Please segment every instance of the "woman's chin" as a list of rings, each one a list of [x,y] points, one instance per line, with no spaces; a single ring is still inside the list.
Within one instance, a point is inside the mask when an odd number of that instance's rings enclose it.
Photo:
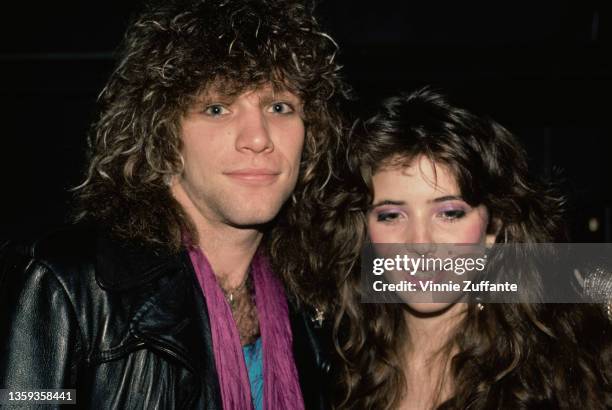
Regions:
[[[408,308],[414,315],[421,316],[435,316],[443,313],[451,309],[457,303],[451,302],[434,302],[420,303],[410,302],[406,304]]]

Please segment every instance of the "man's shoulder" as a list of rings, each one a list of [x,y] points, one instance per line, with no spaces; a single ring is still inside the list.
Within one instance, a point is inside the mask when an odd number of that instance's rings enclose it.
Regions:
[[[99,234],[97,229],[94,225],[79,224],[75,224],[56,229],[41,236],[33,240],[24,247],[24,251],[30,257],[34,259],[51,263],[60,263],[64,261],[69,261],[72,263],[92,257],[95,253],[97,238]]]
[[[81,280],[89,274],[93,274],[92,268],[95,264],[95,254],[97,231],[94,226],[82,225],[70,225],[48,232],[32,240],[24,240],[6,243],[0,251],[0,266],[3,278],[8,280],[7,275],[11,274],[15,275],[20,274],[40,276],[41,275],[54,275],[60,282],[65,283]]]
[[[30,242],[10,245],[6,246],[32,263],[45,267],[56,275],[60,281],[69,280],[82,281],[86,276],[89,281],[95,280],[102,288],[122,289],[149,279],[156,270],[171,263],[177,263],[179,254],[141,242],[118,237],[99,225],[87,224],[75,224],[52,231]]]

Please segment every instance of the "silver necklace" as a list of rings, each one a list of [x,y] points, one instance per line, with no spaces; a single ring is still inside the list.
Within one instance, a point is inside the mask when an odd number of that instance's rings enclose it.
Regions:
[[[227,290],[222,287],[221,288],[222,291],[226,300],[229,304],[232,309],[235,307],[235,299],[236,301],[235,295],[240,294],[246,288],[250,281],[250,270],[249,270],[244,280],[240,285],[235,288]]]

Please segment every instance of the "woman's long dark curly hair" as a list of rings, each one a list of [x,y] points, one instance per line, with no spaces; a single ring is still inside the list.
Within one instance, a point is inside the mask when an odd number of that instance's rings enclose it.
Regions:
[[[611,327],[601,307],[590,304],[487,304],[483,311],[470,304],[464,317],[458,324],[444,351],[457,351],[449,361],[453,390],[451,398],[439,405],[439,409],[598,409],[612,407],[611,379],[612,375]],[[422,155],[434,162],[448,167],[456,178],[463,197],[472,205],[486,205],[492,220],[501,221],[497,242],[522,243],[555,242],[561,233],[563,199],[542,185],[537,185],[528,179],[526,154],[511,134],[499,124],[452,105],[445,97],[427,88],[414,93],[389,99],[376,116],[355,126],[351,137],[349,157],[353,180],[362,183],[343,193],[344,199],[365,214],[372,200],[371,176],[379,169],[399,159],[403,165]],[[340,279],[340,306],[334,329],[337,350],[341,355],[339,408],[362,409],[395,409],[406,394],[406,379],[402,365],[403,344],[410,340],[404,317],[404,306],[395,304],[361,304],[359,272],[354,271]],[[359,230],[357,236],[363,237],[363,230]],[[364,218],[359,228],[365,229]]]
[[[277,271],[284,276],[287,286],[306,302],[317,304],[330,298],[321,294],[331,288],[332,280],[325,273],[321,255],[315,248],[325,241],[310,231],[314,223],[311,210],[320,208],[323,187],[335,179],[333,169],[338,153],[342,152],[343,120],[339,108],[350,92],[341,78],[336,60],[337,44],[320,27],[313,14],[314,5],[306,1],[283,0],[173,0],[151,5],[130,25],[118,58],[118,64],[99,98],[102,113],[92,130],[89,147],[90,160],[85,182],[77,190],[77,220],[92,220],[110,229],[116,236],[177,251],[181,245],[181,232],[193,233],[192,223],[171,194],[167,182],[171,176],[182,172],[180,120],[197,95],[213,85],[230,96],[270,83],[276,88],[287,89],[300,97],[303,103],[306,134],[299,179],[292,200],[285,205],[267,238],[268,248]],[[312,275],[317,274],[331,286],[322,286]]]

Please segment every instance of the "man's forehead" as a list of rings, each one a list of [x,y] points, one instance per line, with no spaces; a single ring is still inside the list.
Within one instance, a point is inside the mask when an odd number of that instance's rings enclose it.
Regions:
[[[275,84],[271,82],[260,84],[255,84],[239,87],[235,84],[229,84],[225,81],[214,81],[201,91],[199,95],[200,98],[208,99],[213,98],[235,98],[241,95],[254,94],[258,95],[261,98],[273,98],[277,96],[291,96],[300,99],[300,97],[287,86],[283,84]]]

